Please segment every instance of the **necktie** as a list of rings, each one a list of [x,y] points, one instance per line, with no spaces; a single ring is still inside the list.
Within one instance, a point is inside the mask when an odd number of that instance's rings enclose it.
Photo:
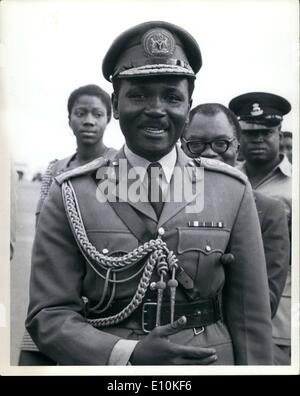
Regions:
[[[154,210],[156,213],[158,219],[161,214],[163,206],[162,184],[162,165],[158,162],[154,162],[149,165],[147,169],[148,179],[148,199]]]

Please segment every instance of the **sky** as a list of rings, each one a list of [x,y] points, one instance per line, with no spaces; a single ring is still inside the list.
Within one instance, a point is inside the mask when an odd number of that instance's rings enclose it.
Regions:
[[[294,132],[294,142],[298,145],[299,117],[299,101],[298,0],[155,0],[149,1],[81,0],[40,0],[3,0],[0,4],[0,15],[1,37],[0,45],[1,123],[1,135],[10,143],[13,160],[27,164],[29,172],[44,170],[50,160],[71,155],[75,150],[75,139],[69,127],[66,108],[68,96],[77,87],[91,83],[99,85],[111,94],[113,88],[104,78],[101,71],[102,59],[114,38],[128,28],[148,20],[165,20],[179,25],[189,31],[198,42],[202,53],[203,65],[197,77],[193,101],[194,105],[207,102],[217,102],[227,105],[233,97],[249,91],[264,91],[279,94],[289,100],[293,108],[291,113],[284,118],[283,129]],[[105,144],[119,149],[124,141],[117,122],[113,120],[108,126],[104,138]]]

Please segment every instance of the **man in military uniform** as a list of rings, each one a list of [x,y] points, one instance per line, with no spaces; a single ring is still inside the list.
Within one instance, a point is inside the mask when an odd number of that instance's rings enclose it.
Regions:
[[[272,364],[271,322],[264,254],[257,215],[250,185],[242,174],[208,160],[195,161],[188,158],[176,144],[188,119],[195,77],[201,66],[201,55],[198,45],[192,36],[180,27],[166,22],[154,21],[135,26],[120,35],[112,44],[103,61],[103,76],[114,84],[113,110],[127,142],[114,159],[96,167],[86,166],[57,177],[41,213],[33,250],[29,308],[26,326],[40,350],[59,364],[104,365],[131,365]],[[191,192],[178,199],[173,198],[183,189],[178,188],[178,174],[185,175],[182,185],[192,187]],[[138,199],[128,192],[144,190],[151,200]],[[153,198],[152,190],[158,194]],[[137,178],[140,182],[136,189]]]
[[[203,157],[221,161],[231,166],[235,166],[236,164],[239,151],[239,142],[241,134],[241,129],[237,118],[233,112],[221,104],[215,103],[205,103],[197,106],[190,111],[190,120],[181,139],[184,152],[191,158]],[[260,222],[265,254],[270,294],[270,302],[272,318],[276,313],[281,295],[286,281],[287,273],[289,268],[290,252],[290,246],[288,226],[283,204],[279,200],[271,198],[254,190],[254,196]]]
[[[239,167],[248,177],[253,189],[261,192],[266,195],[280,199],[285,205],[289,226],[291,222],[291,214],[292,168],[286,156],[280,152],[280,145],[282,138],[281,127],[284,115],[290,112],[291,106],[287,100],[277,95],[263,92],[251,92],[239,96],[231,100],[229,107],[237,116],[242,130],[240,142],[242,154],[245,160]]]
[[[254,190],[271,197],[279,199],[284,204],[289,226],[290,233],[291,231],[292,189],[292,167],[286,156],[280,152],[280,144],[282,140],[281,127],[284,115],[290,112],[292,105],[283,97],[269,93],[261,92],[251,92],[238,96],[230,101],[229,108],[237,115],[242,130],[240,142],[243,156],[245,161],[237,167],[247,175]],[[291,344],[291,274],[289,270],[285,286],[276,315],[273,320],[273,337],[275,345],[275,364],[282,365],[290,364]]]

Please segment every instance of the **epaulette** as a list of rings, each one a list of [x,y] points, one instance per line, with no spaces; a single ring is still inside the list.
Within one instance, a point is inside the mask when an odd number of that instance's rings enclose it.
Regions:
[[[243,183],[247,183],[248,179],[246,175],[242,172],[236,168],[233,167],[221,161],[214,159],[213,159],[201,157],[193,159],[193,160],[197,167],[198,166],[202,166],[206,169],[229,175],[243,182]]]
[[[92,161],[87,164],[74,168],[59,175],[55,177],[55,180],[60,184],[69,179],[86,174],[92,172],[102,166],[107,165],[109,164],[110,160],[106,158],[102,157],[101,157]]]

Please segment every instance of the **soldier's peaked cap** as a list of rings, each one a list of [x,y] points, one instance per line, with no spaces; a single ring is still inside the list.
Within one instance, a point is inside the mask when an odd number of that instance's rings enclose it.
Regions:
[[[118,36],[113,42],[107,52],[103,60],[102,71],[105,78],[110,81],[114,78],[122,78],[141,77],[157,75],[179,75],[194,78],[196,74],[201,68],[202,62],[200,49],[195,39],[187,31],[176,25],[163,21],[148,21],[135,26],[127,30]]]
[[[289,102],[283,97],[271,93],[261,92],[250,92],[236,97],[231,100],[228,107],[235,113],[240,121],[263,124],[268,126],[277,125],[282,121],[284,115],[290,112],[291,106]]]

